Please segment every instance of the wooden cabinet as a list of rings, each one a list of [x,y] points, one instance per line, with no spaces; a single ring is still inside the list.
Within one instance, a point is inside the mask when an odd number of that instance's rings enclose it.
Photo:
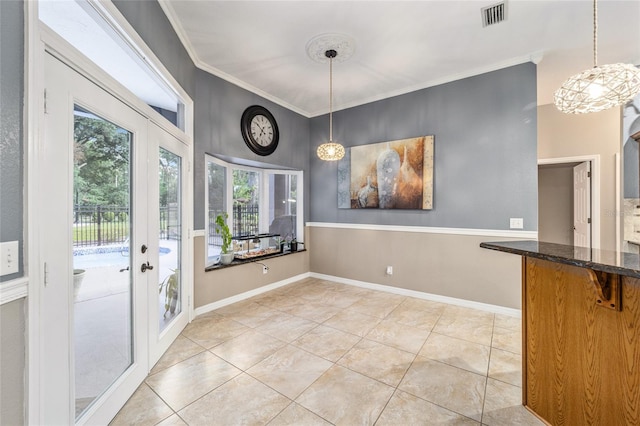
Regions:
[[[594,280],[594,272],[588,268],[523,256],[523,404],[551,425],[640,425],[640,279],[611,273],[607,278],[619,280],[619,310],[603,307],[596,302],[601,298]]]

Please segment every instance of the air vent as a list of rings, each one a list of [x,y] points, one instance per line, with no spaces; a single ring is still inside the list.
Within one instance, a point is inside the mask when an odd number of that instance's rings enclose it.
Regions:
[[[481,9],[483,24],[483,28],[491,25],[497,24],[506,20],[506,2],[503,2],[490,6]]]

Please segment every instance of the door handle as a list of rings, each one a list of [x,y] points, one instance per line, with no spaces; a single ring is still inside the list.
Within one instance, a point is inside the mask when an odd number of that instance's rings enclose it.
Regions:
[[[146,272],[148,270],[153,270],[154,267],[151,265],[150,265],[148,261],[147,262],[142,264],[141,267],[141,272]]]
[[[119,270],[119,272],[129,271],[129,266],[126,266],[128,267]]]

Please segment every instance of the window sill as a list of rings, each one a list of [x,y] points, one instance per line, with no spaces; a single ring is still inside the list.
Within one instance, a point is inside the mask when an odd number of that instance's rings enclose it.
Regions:
[[[219,264],[210,265],[205,268],[205,272],[208,272],[246,264],[260,262],[266,260],[298,253],[306,252],[306,249],[300,249],[294,252],[288,251],[281,253],[276,253],[254,258],[255,259],[234,259],[231,263],[226,265]]]

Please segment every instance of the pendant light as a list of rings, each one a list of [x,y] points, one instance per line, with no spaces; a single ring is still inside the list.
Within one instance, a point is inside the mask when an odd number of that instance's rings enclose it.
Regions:
[[[559,110],[566,113],[581,114],[601,111],[624,104],[640,93],[640,70],[633,65],[620,63],[597,66],[597,0],[593,1],[593,55],[594,67],[573,76],[566,80],[554,95],[554,103]]]
[[[342,159],[345,154],[345,148],[339,143],[333,141],[333,133],[332,129],[333,125],[332,112],[332,71],[333,61],[337,54],[336,50],[330,49],[325,51],[325,55],[329,60],[330,71],[329,100],[329,141],[322,144],[317,148],[317,154],[320,159],[326,161],[336,161]]]

